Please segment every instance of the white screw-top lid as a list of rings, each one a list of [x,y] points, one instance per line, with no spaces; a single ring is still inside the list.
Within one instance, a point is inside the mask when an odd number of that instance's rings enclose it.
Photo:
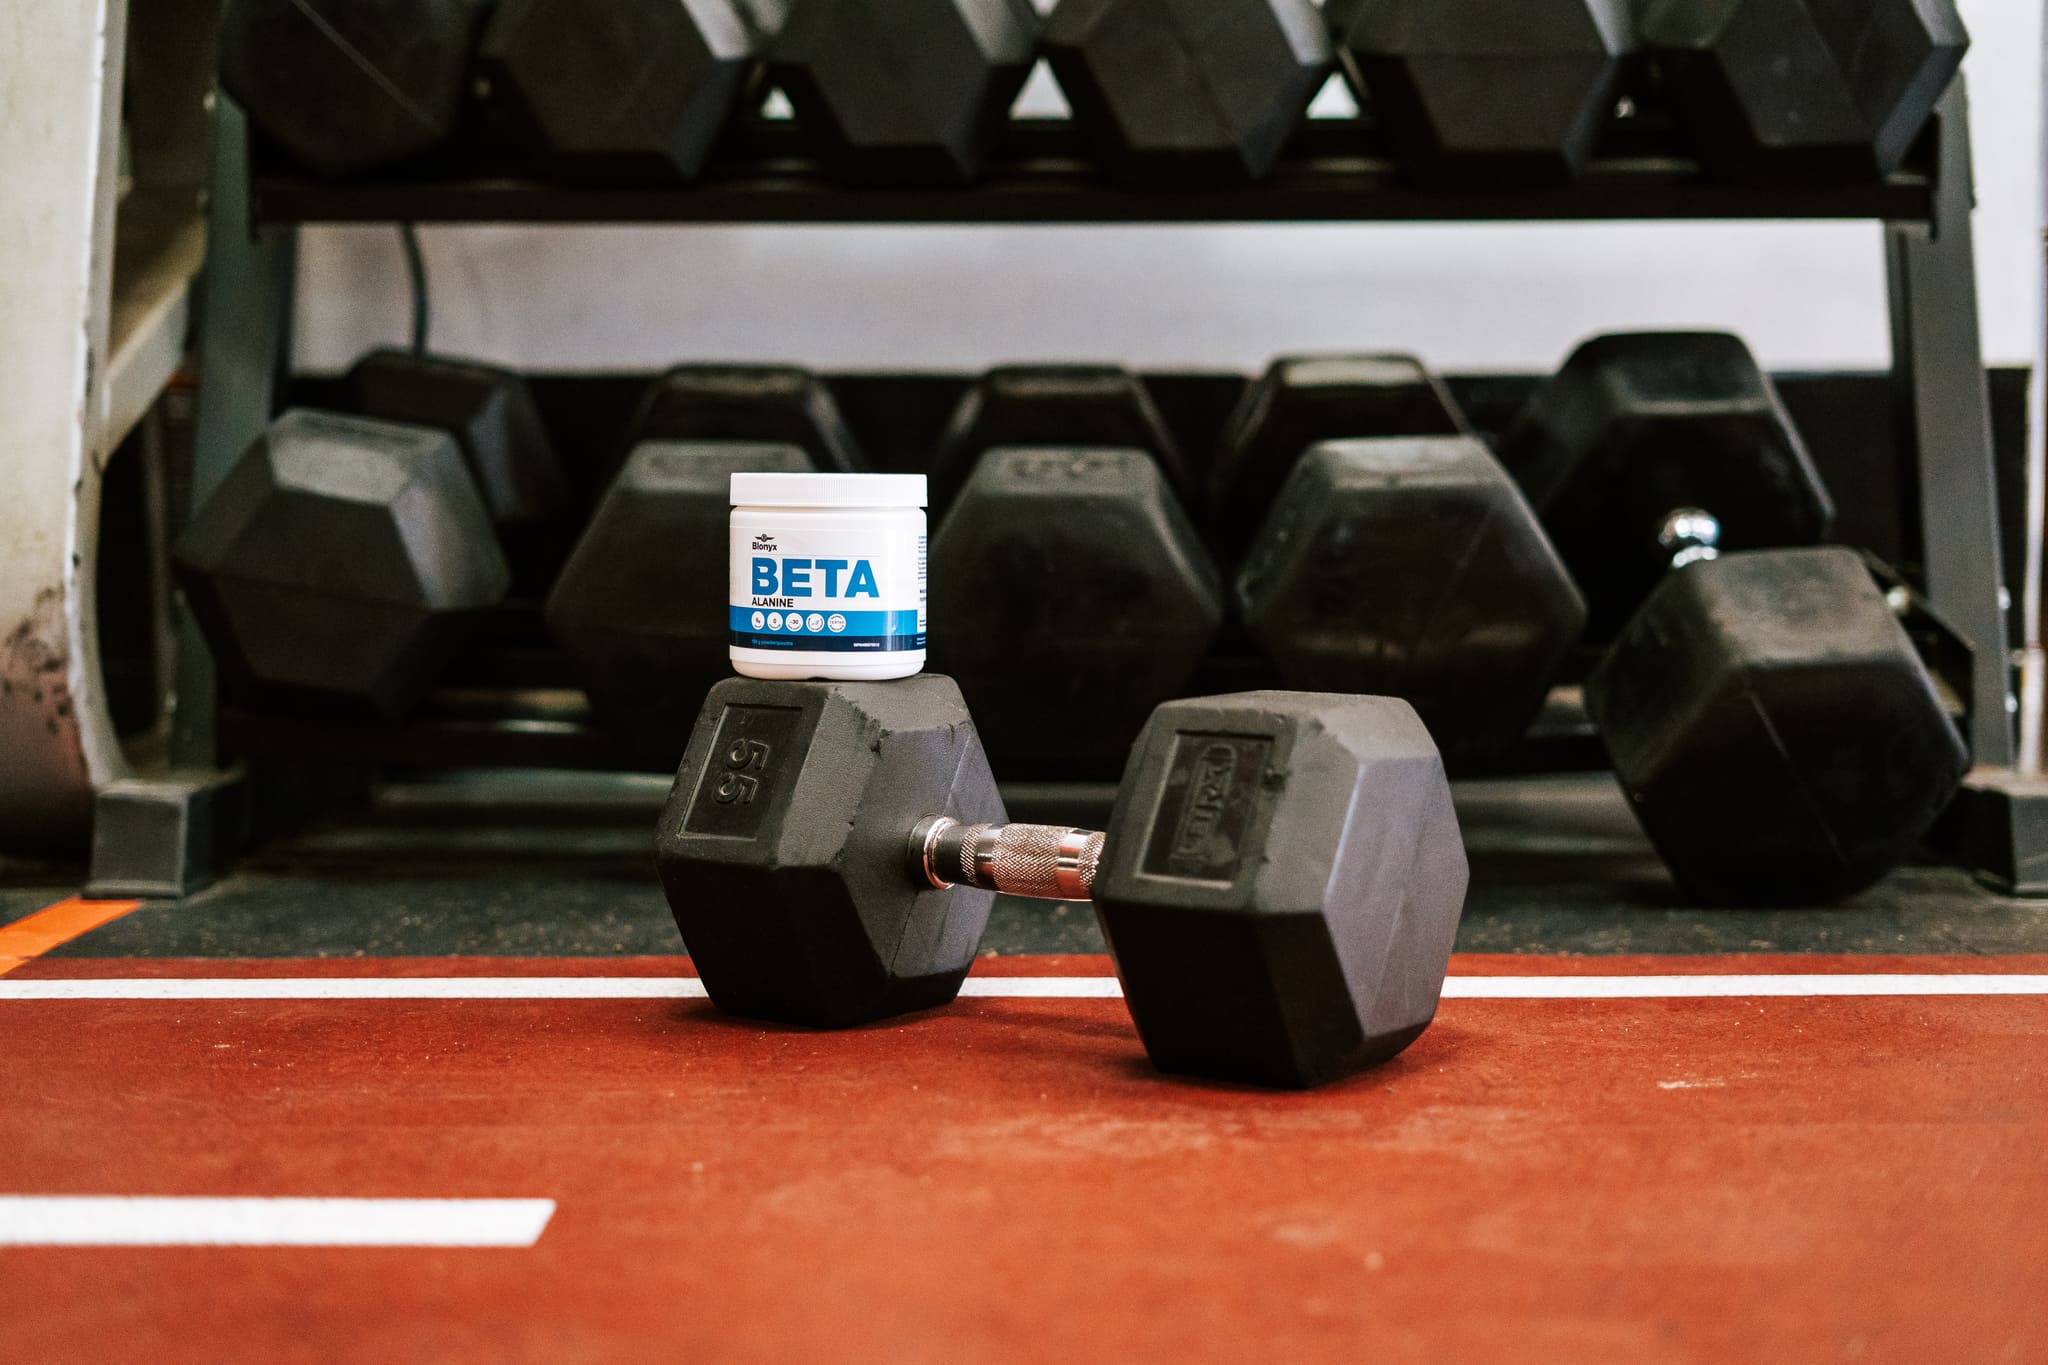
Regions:
[[[741,472],[731,475],[730,500],[736,506],[863,508],[923,508],[928,505],[927,476],[920,474],[872,474]]]

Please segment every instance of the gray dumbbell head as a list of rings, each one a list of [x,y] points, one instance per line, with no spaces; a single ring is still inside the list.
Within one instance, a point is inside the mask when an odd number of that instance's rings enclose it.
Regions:
[[[280,699],[318,698],[395,715],[410,707],[456,646],[467,615],[502,600],[511,577],[482,500],[451,435],[422,427],[295,409],[273,422],[199,511],[178,544],[177,563],[186,594],[235,688]]]
[[[1642,36],[1693,144],[1715,173],[1737,179],[1870,178],[1896,170],[1960,67],[1969,39],[1952,0],[1861,0],[1851,5],[1811,0],[1652,0],[1643,13]]]
[[[908,874],[904,854],[909,831],[925,816],[947,815],[966,823],[1003,821],[1004,809],[965,705],[950,678],[924,675],[887,683],[784,682],[734,678],[713,687],[691,737],[657,833],[656,862],[680,932],[714,1003],[730,1013],[815,1026],[851,1025],[951,1001],[969,969],[993,900],[992,892],[919,886]]]
[[[1858,553],[1840,547],[1734,554],[1669,573],[1587,681],[1586,701],[1637,814],[1683,891],[1705,904],[1804,904],[1846,895],[1867,886],[1908,856],[1954,793],[1968,764],[1967,751],[1912,643]]]
[[[1182,692],[1223,619],[1222,588],[1196,532],[1152,457],[1137,449],[995,449],[984,455],[931,542],[932,616],[947,623],[933,638],[932,662],[959,679],[998,765],[1011,777],[1115,776],[1153,706]]]
[[[1157,711],[1132,753],[1095,886],[1096,905],[1142,1039],[1155,1064],[1168,1071],[1281,1086],[1313,1085],[1393,1056],[1419,1036],[1433,1018],[1464,902],[1468,868],[1439,753],[1411,707],[1393,699],[1308,693],[1257,692],[1167,704]]]
[[[1478,439],[1460,436],[1328,442],[1300,458],[1252,545],[1236,584],[1240,609],[1250,635],[1294,686],[1398,696],[1415,705],[1442,749],[1455,760],[1492,756],[1514,745],[1527,731],[1586,623],[1585,603],[1517,486]]]

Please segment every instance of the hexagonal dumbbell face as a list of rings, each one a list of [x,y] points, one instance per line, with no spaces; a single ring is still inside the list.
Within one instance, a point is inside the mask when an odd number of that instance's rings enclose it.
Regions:
[[[526,111],[554,154],[612,164],[659,165],[682,177],[695,176],[751,75],[762,39],[735,0],[608,0],[596,6],[575,0],[503,0],[483,37],[482,56],[513,99]]]
[[[968,713],[950,679],[925,675],[884,684],[794,683],[732,678],[713,689],[696,724],[657,833],[657,865],[679,929],[715,1005],[731,1013],[816,1026],[850,1025],[950,1001],[968,972],[993,900],[992,892],[915,885],[905,864],[907,834],[924,816],[949,815],[967,823],[1004,820],[1003,807]]]
[[[1353,83],[1363,91],[1407,174],[1426,182],[1540,183],[1566,180],[1584,166],[1614,105],[1624,60],[1633,43],[1628,0],[1515,0],[1509,4],[1444,4],[1434,0],[1359,0],[1340,41]]]
[[[373,418],[436,428],[454,436],[505,548],[518,590],[540,592],[560,558],[566,482],[525,380],[508,370],[472,362],[385,348],[365,355],[351,368],[346,381],[354,411]]]
[[[727,536],[730,476],[737,472],[813,472],[810,456],[794,446],[743,442],[647,442],[636,447],[607,491],[547,600],[546,619],[592,703],[594,714],[620,752],[635,764],[668,769],[677,760],[706,690],[729,674],[727,608]]]
[[[1721,333],[1646,333],[1603,336],[1582,344],[1531,401],[1501,442],[1502,459],[1528,492],[1559,552],[1587,594],[1595,636],[1609,639],[1661,579],[1673,561],[1665,533],[1670,517],[1684,509],[1703,509],[1719,522],[1719,548],[1730,550],[1806,545],[1824,541],[1833,523],[1833,505],[1774,387],[1740,338]]]
[[[846,179],[886,183],[962,183],[977,175],[993,137],[1001,129],[1034,61],[1038,19],[1028,0],[797,0],[770,54],[770,76],[787,97],[817,153],[833,173]]]
[[[1587,703],[1642,824],[1686,894],[1706,904],[1797,904],[1843,896],[1867,886],[1907,856],[1952,796],[1968,764],[1968,753],[1910,642],[1857,553],[1830,548],[1731,555],[1675,571],[1652,595],[1587,683]]]
[[[1149,457],[1135,450],[1016,449],[985,454],[930,545],[932,665],[955,675],[974,710],[985,741],[1006,775],[1113,774],[1154,705],[1179,692],[1204,654],[1222,618],[1221,588],[1194,529]]]
[[[1201,186],[1254,181],[1270,171],[1332,69],[1333,53],[1322,20],[1309,0],[1060,0],[1047,23],[1044,42],[1048,62],[1102,164],[1116,177],[1140,183]]]
[[[927,467],[932,506],[948,508],[983,454],[992,448],[1033,446],[1129,448],[1149,453],[1175,492],[1186,498],[1193,492],[1186,459],[1144,385],[1125,368],[1102,365],[1015,365],[991,368],[960,399]]]
[[[1715,173],[1736,179],[1881,176],[1896,170],[1954,76],[1968,47],[1968,35],[1951,0],[1652,0],[1642,20],[1642,34],[1691,139]]]
[[[1162,1070],[1275,1085],[1311,1085],[1393,1056],[1419,1035],[1433,1018],[1463,906],[1468,869],[1442,763],[1421,723],[1405,703],[1385,698],[1275,692],[1176,702],[1160,708],[1134,749],[1094,887],[1097,910],[1142,1040]]]
[[[451,437],[423,428],[295,409],[281,416],[244,456],[196,515],[176,550],[181,583],[233,687],[265,699],[315,701],[396,715],[410,707],[459,641],[464,615],[500,601],[510,578],[484,508]]]
[[[485,6],[482,0],[232,0],[222,18],[219,61],[222,84],[256,126],[311,170],[339,177],[393,162],[426,150],[452,132],[462,103],[469,62]]]
[[[1585,623],[1583,601],[1513,481],[1476,439],[1452,437],[1335,442],[1314,447],[1297,465],[1260,532],[1235,585],[1244,620],[1253,638],[1293,684],[1322,690],[1393,695],[1411,701],[1446,754],[1458,759],[1496,754],[1522,738]]]
[[[1290,356],[1277,359],[1245,395],[1226,423],[1209,475],[1209,512],[1214,542],[1229,555],[1242,554],[1297,459],[1310,447],[1324,441],[1355,438],[1458,435],[1467,427],[1442,383],[1416,357],[1396,354]]]
[[[794,445],[807,452],[822,472],[859,472],[868,467],[829,390],[815,375],[801,368],[784,366],[691,364],[670,369],[650,385],[631,426],[629,447],[648,441],[746,441]]]

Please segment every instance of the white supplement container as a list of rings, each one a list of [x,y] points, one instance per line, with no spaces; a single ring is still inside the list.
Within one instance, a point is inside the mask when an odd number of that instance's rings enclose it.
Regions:
[[[926,476],[890,474],[735,473],[731,478],[729,598],[730,657],[736,673],[763,679],[883,680],[910,676],[922,671],[926,658]]]

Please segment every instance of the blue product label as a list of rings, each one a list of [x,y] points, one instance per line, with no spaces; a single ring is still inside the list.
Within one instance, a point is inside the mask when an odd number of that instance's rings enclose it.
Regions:
[[[924,538],[915,527],[869,527],[810,524],[796,518],[772,530],[757,523],[733,532],[730,564],[729,641],[735,649],[837,654],[887,653],[923,650],[926,646]]]
[[[896,611],[811,611],[734,607],[729,608],[730,641],[734,647],[832,652],[895,652],[925,649],[927,636],[920,630],[919,613],[916,609]]]

